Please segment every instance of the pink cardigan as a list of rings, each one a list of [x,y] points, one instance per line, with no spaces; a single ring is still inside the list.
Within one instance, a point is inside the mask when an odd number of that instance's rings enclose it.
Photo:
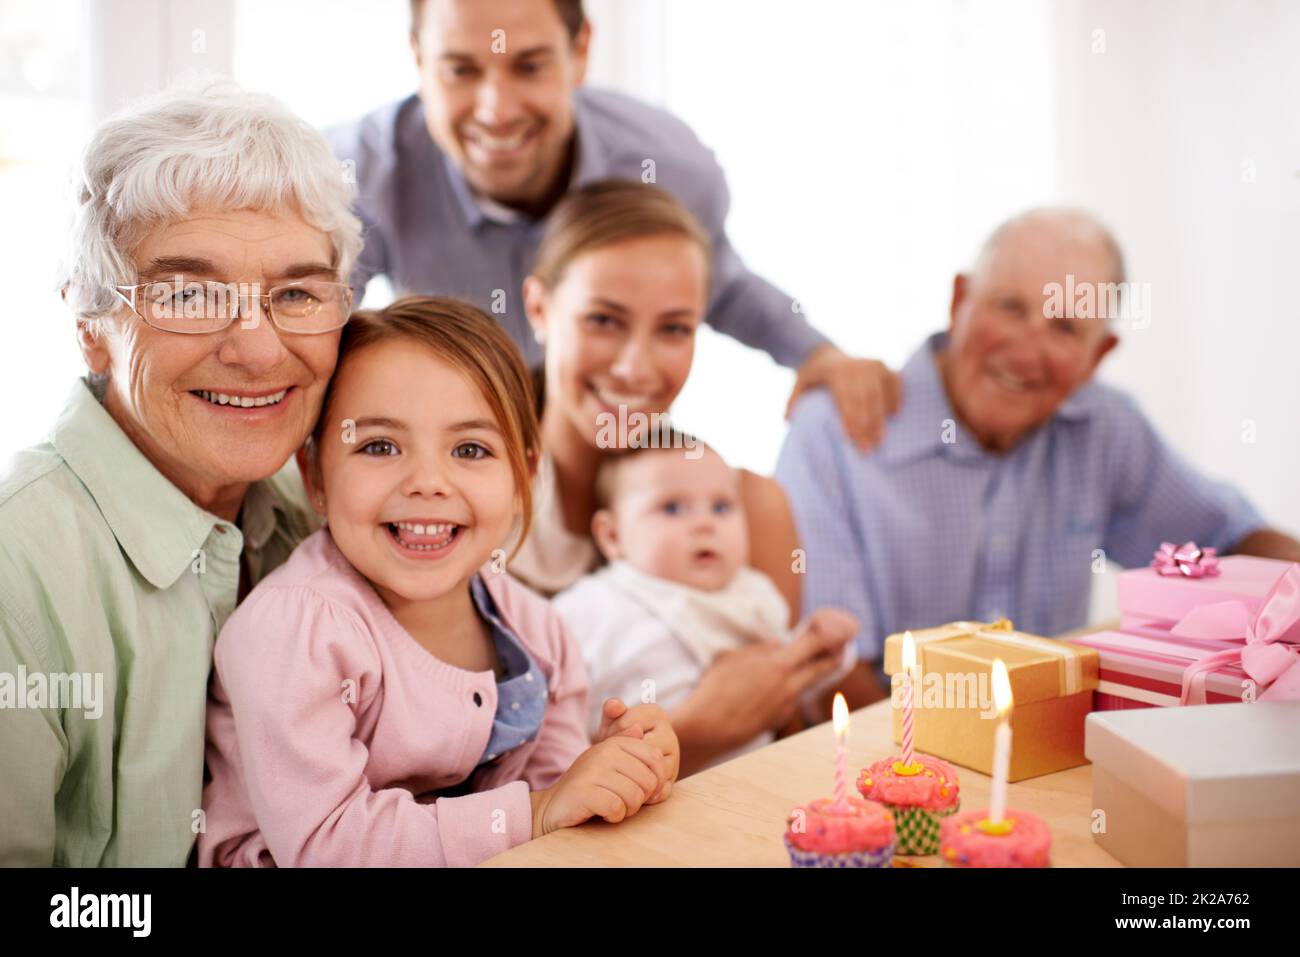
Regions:
[[[538,738],[506,754],[473,778],[471,794],[436,799],[432,792],[455,784],[471,773],[485,752],[498,699],[494,674],[457,669],[430,654],[396,621],[373,589],[340,553],[324,528],[303,542],[286,563],[257,586],[228,620],[217,641],[208,711],[206,761],[212,778],[203,791],[204,827],[197,841],[201,866],[471,866],[533,837],[529,792],[550,786],[590,744],[585,731],[587,682],[581,654],[548,603],[508,576],[483,567],[483,577],[504,621],[515,631],[548,679],[549,701]]]

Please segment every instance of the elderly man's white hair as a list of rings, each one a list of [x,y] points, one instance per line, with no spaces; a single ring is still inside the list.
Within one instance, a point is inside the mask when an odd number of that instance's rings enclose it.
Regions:
[[[351,208],[356,189],[321,134],[272,97],[242,90],[228,80],[214,79],[193,87],[176,87],[140,101],[102,123],[90,139],[74,179],[71,242],[58,282],[78,318],[98,322],[121,304],[109,287],[137,282],[132,253],[149,228],[181,219],[199,206],[295,213],[330,237],[340,278],[345,282],[362,247],[361,224]]]
[[[1080,245],[1096,244],[1105,249],[1113,263],[1113,283],[1124,284],[1126,270],[1122,250],[1110,230],[1090,213],[1082,209],[1066,207],[1040,207],[1023,212],[1005,221],[994,230],[982,246],[971,271],[973,275],[980,274],[999,245],[1007,235],[1023,227],[1042,224],[1049,226],[1065,241]]]

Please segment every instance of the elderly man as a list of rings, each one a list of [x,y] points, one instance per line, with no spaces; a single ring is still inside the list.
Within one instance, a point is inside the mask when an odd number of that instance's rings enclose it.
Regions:
[[[1092,572],[1100,551],[1123,566],[1144,565],[1162,540],[1195,540],[1204,546],[1300,561],[1300,542],[1273,530],[1235,489],[1204,477],[1168,447],[1129,397],[1092,379],[1100,362],[1119,342],[1112,322],[1067,307],[1060,292],[1071,284],[1079,303],[1125,278],[1120,248],[1103,228],[1081,212],[1037,210],[1011,220],[992,235],[969,274],[955,277],[949,332],[931,336],[902,370],[904,404],[883,444],[873,454],[861,454],[848,445],[827,396],[811,392],[797,406],[775,475],[790,497],[807,558],[803,607],[841,606],[864,622],[858,637],[862,658],[879,658],[885,634],[957,620],[1011,618],[1023,629],[1051,636],[1085,624]]]
[[[448,294],[476,304],[500,320],[531,364],[540,364],[541,352],[524,314],[521,289],[533,261],[549,213],[566,192],[601,178],[618,177],[655,182],[672,192],[708,229],[714,248],[714,273],[707,321],[715,328],[799,371],[792,399],[811,386],[827,386],[853,440],[865,448],[879,440],[886,416],[897,407],[897,376],[875,360],[850,358],[812,328],[789,296],[746,268],[729,241],[724,226],[729,200],[725,178],[712,154],[679,118],[624,96],[583,88],[591,30],[580,0],[411,0],[411,44],[420,75],[419,93],[378,110],[333,136],[334,147],[359,181],[358,208],[366,225],[366,246],[352,284],[360,291],[374,274],[386,274],[400,293]]]
[[[350,211],[351,193],[324,138],[273,101],[219,86],[199,92],[171,92],[105,122],[92,137],[80,171],[72,245],[62,284],[90,375],[76,383],[46,442],[18,454],[0,490],[0,865],[184,865],[200,828],[206,691],[215,636],[243,593],[281,562],[315,525],[290,458],[309,435],[334,364],[351,297],[345,279],[360,248],[360,223]]]

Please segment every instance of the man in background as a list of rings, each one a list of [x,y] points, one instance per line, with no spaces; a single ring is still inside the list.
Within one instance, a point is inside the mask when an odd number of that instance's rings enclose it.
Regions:
[[[1021,630],[1051,636],[1085,625],[1097,550],[1123,567],[1143,567],[1163,541],[1196,541],[1201,547],[1300,561],[1300,541],[1271,528],[1237,490],[1208,478],[1169,448],[1130,397],[1093,379],[1097,367],[1119,342],[1112,316],[1096,310],[1110,303],[1109,284],[1125,287],[1123,256],[1113,237],[1090,216],[1071,210],[1038,210],[1016,217],[993,232],[970,271],[954,280],[948,331],[932,335],[901,370],[905,401],[882,444],[869,455],[851,447],[826,396],[812,392],[799,402],[775,472],[790,500],[808,560],[802,595],[804,611],[826,605],[846,608],[863,624],[858,637],[861,658],[879,660],[885,635],[954,621],[1011,618]],[[1094,307],[1076,309],[1059,292],[1092,290]]]
[[[379,109],[331,136],[335,151],[356,172],[359,211],[366,226],[366,246],[352,280],[359,296],[372,275],[386,274],[398,293],[448,294],[474,303],[501,321],[532,366],[542,359],[522,309],[521,286],[531,266],[549,212],[567,191],[597,179],[619,177],[654,182],[674,193],[712,235],[714,260],[708,321],[714,328],[798,371],[790,402],[811,387],[826,387],[854,443],[865,449],[878,442],[899,398],[897,377],[879,361],[847,356],[807,323],[793,299],[745,267],[724,232],[729,199],[725,178],[714,157],[685,124],[668,113],[625,96],[583,88],[592,29],[578,0],[412,0],[411,44],[419,71],[419,93]]]

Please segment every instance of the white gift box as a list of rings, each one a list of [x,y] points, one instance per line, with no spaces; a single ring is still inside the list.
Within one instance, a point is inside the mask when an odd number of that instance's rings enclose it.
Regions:
[[[1258,702],[1095,712],[1088,715],[1085,727],[1085,754],[1093,765],[1094,837],[1100,845],[1125,865],[1153,867],[1300,866],[1300,701]]]

